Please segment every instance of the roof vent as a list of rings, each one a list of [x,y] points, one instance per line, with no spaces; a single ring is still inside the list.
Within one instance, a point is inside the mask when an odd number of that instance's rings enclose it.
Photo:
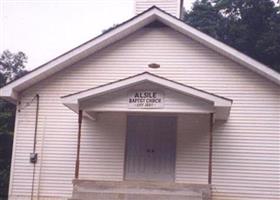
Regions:
[[[147,66],[150,68],[155,69],[160,68],[160,65],[156,63],[152,63]]]

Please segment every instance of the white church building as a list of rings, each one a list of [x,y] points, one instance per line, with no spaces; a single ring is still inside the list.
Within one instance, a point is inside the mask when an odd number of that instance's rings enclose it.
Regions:
[[[266,66],[228,46],[193,28],[181,21],[182,0],[135,0],[135,16],[112,29],[50,61],[0,89],[0,97],[16,104],[17,108],[9,192],[9,200],[39,199],[44,200],[132,200],[209,200],[280,200],[280,75]]]

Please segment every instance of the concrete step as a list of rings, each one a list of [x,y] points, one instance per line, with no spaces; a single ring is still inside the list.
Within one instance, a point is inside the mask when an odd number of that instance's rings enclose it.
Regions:
[[[183,184],[174,183],[158,182],[136,181],[122,181],[118,182],[112,181],[96,181],[74,180],[73,182],[74,186],[72,200],[137,200],[200,200],[208,200],[210,196],[210,187],[207,185]]]
[[[162,194],[138,194],[112,193],[78,193],[74,196],[76,196],[76,199],[83,200],[202,200],[202,197],[196,196],[173,195],[169,194],[170,195]]]

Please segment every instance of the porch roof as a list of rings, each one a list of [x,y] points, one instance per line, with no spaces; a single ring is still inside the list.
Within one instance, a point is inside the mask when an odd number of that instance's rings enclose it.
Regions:
[[[181,94],[209,103],[213,108],[210,112],[214,113],[216,119],[220,119],[225,120],[228,118],[230,110],[232,104],[232,100],[215,94],[211,93],[180,83],[168,79],[148,72],[143,72],[143,73],[132,76],[112,82],[100,86],[77,92],[77,93],[67,95],[62,97],[62,103],[69,108],[75,112],[78,113],[80,109],[83,109],[85,113],[89,118],[91,114],[86,110],[82,108],[82,103],[83,103],[89,100],[93,100],[101,96],[109,95],[115,92],[127,89],[138,85],[147,82],[158,85],[162,87]],[[166,112],[170,112],[170,110],[168,111],[156,109],[150,110],[152,109],[144,110],[145,109],[135,110],[128,109],[126,110],[115,109],[107,110],[109,109],[102,111],[118,112],[146,112],[159,112],[161,113]],[[184,111],[173,111],[175,112],[184,113]],[[100,109],[99,112],[102,112]]]

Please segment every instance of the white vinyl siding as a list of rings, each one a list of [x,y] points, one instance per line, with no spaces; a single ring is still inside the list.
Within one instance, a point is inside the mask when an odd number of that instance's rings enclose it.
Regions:
[[[136,33],[85,59],[41,82],[23,92],[21,96],[21,107],[28,103],[36,93],[40,94],[40,107],[37,150],[39,154],[39,158],[36,170],[35,194],[37,194],[38,180],[40,176],[39,195],[46,197],[57,197],[66,198],[71,196],[75,164],[77,136],[77,114],[62,105],[60,97],[72,93],[97,86],[146,71],[213,93],[232,99],[233,103],[230,117],[226,123],[217,122],[215,125],[213,151],[213,200],[279,199],[279,166],[280,160],[279,156],[280,108],[280,95],[279,86],[258,75],[188,38],[168,28],[144,28]],[[120,180],[123,174],[122,169],[123,156],[121,152],[124,147],[123,138],[123,133],[125,122],[124,116],[113,116],[100,116],[101,124],[97,125],[98,121],[89,125],[89,121],[85,120],[82,128],[81,177],[86,178],[107,179],[111,175],[113,180]],[[30,195],[31,188],[32,166],[29,162],[29,154],[32,150],[34,129],[35,101],[18,113],[16,135],[10,191],[11,197]],[[192,180],[200,182],[207,181],[206,167],[208,159],[205,146],[207,142],[202,140],[198,142],[201,154],[197,153],[194,162],[190,158],[190,154],[181,150],[177,158],[182,158],[179,163],[176,181],[188,183]],[[188,136],[189,126],[180,126],[186,131],[180,131],[180,135],[185,141]],[[195,162],[206,163],[203,167],[197,169],[197,165],[182,167],[183,161],[187,164]],[[158,69],[151,69],[146,66],[151,63],[157,63],[162,66]],[[199,174],[197,179],[191,176],[189,169]],[[109,165],[105,166],[111,156],[116,156]],[[106,156],[99,159],[97,151]],[[190,152],[195,152],[197,147],[193,146]],[[43,138],[44,148],[40,146]],[[43,160],[41,161],[41,151],[43,151]],[[99,131],[105,129],[103,134]]]
[[[179,115],[178,119],[177,136],[177,140],[176,173],[176,182],[180,183],[201,184],[208,184],[208,173],[209,153],[210,117],[210,115],[200,114],[191,114],[189,115]]]
[[[126,133],[126,115],[118,113],[108,114],[98,114],[97,121],[94,122],[88,119],[84,118],[82,138],[81,145],[81,149],[80,178],[87,180],[110,180],[119,181],[123,180],[125,139]]]

